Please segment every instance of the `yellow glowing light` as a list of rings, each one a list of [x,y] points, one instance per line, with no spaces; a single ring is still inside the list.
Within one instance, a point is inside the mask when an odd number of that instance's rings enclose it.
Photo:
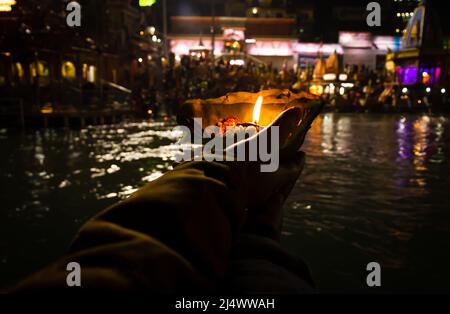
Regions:
[[[24,70],[22,64],[17,62],[13,66],[13,73],[18,79],[22,79],[24,75]]]
[[[387,61],[385,65],[385,66],[387,70],[392,72],[395,71],[395,63],[392,61]]]
[[[263,97],[261,96],[259,96],[254,107],[253,116],[253,122],[257,124],[258,123],[259,123],[261,112],[261,110],[263,102]]]
[[[0,0],[0,12],[11,12],[12,10],[12,6],[15,5],[16,5],[16,0]]]
[[[323,94],[324,90],[323,86],[321,85],[311,85],[309,89],[310,93],[314,95],[321,96]]]
[[[148,115],[152,115],[153,113],[154,112],[150,109],[147,111]]]
[[[9,5],[0,5],[0,12],[10,12],[12,11],[12,7]]]
[[[156,0],[139,0],[139,6],[142,7],[152,7],[156,2]]]
[[[97,69],[95,66],[86,64],[83,64],[82,69],[82,75],[83,79],[89,81],[87,82],[95,83],[97,78]]]
[[[325,74],[323,77],[324,80],[329,81],[336,80],[336,74]]]
[[[345,74],[340,74],[339,76],[339,80],[342,81],[346,81],[348,79],[348,75],[344,73]]]
[[[43,77],[48,77],[50,73],[49,70],[49,68],[47,62],[40,60],[39,61],[32,63],[29,65],[31,77],[34,78],[38,76]]]
[[[69,61],[67,61],[62,64],[61,71],[62,77],[68,79],[72,79],[76,78],[76,69],[75,64]]]
[[[41,109],[41,113],[44,114],[52,114],[54,112],[53,107],[51,104],[48,104],[44,105]]]

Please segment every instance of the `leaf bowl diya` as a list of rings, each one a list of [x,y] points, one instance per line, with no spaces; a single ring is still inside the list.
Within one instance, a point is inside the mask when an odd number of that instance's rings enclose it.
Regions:
[[[256,93],[242,92],[231,93],[215,99],[195,99],[185,102],[180,108],[177,118],[178,123],[193,130],[196,122],[194,118],[201,118],[201,130],[211,126],[218,126],[226,133],[226,128],[245,128],[250,127],[255,128],[257,133],[274,125],[282,126],[289,123],[287,140],[279,146],[284,153],[292,154],[299,150],[309,129],[314,120],[320,113],[325,105],[319,97],[304,92],[296,94],[288,90],[271,89]]]

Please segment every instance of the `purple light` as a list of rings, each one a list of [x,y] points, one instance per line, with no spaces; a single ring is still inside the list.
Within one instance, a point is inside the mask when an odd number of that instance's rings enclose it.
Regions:
[[[417,77],[418,73],[417,68],[413,67],[409,68],[405,68],[405,70],[403,76],[403,83],[406,84],[415,84],[417,81]]]
[[[398,79],[401,84],[412,85],[410,84],[415,84],[417,81],[418,73],[418,69],[415,67],[405,67],[403,68],[399,68],[397,69],[397,73]]]
[[[412,158],[412,146],[410,137],[411,133],[411,126],[405,118],[403,118],[396,122],[396,128],[398,148],[398,158],[402,160],[408,160]]]

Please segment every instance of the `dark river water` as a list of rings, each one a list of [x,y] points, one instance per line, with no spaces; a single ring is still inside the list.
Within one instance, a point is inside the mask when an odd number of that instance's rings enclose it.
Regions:
[[[418,116],[335,114],[322,115],[315,123],[304,147],[307,156],[307,166],[287,203],[282,244],[291,252],[308,262],[321,292],[361,292],[366,293],[395,292],[450,292],[450,136],[450,118],[441,116]],[[128,196],[145,183],[155,179],[170,168],[176,147],[173,143],[177,137],[170,123],[143,122],[90,128],[80,131],[44,130],[22,133],[0,130],[0,182],[1,186],[0,231],[0,286],[10,285],[56,258],[65,251],[76,231],[84,221],[105,207]],[[382,268],[382,288],[369,288],[366,283],[367,265],[371,262],[378,262]]]

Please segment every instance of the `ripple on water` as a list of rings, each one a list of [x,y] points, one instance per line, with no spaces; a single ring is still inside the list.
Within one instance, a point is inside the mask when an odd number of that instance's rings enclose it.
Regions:
[[[313,125],[304,146],[307,156],[307,162],[304,172],[287,201],[283,235],[290,251],[305,257],[321,280],[326,282],[346,280],[356,283],[364,268],[351,268],[362,261],[377,260],[387,267],[407,269],[419,277],[423,271],[419,268],[428,263],[419,256],[439,256],[436,260],[450,263],[450,259],[436,244],[423,240],[438,238],[441,243],[450,230],[448,210],[450,174],[450,120],[446,117],[417,116],[324,114]],[[7,254],[0,258],[6,269],[11,269],[23,257],[22,252],[33,251],[38,247],[44,250],[54,244],[54,250],[62,253],[64,247],[56,240],[65,237],[68,243],[79,224],[113,202],[127,197],[148,182],[155,180],[171,167],[178,147],[175,143],[180,134],[171,130],[174,124],[141,122],[87,128],[80,131],[45,130],[19,135],[0,130],[0,137],[5,153],[0,155],[0,179],[6,191],[2,197],[5,210],[0,212],[0,229],[6,234],[17,234],[17,230],[26,230],[21,241],[0,242],[0,246]],[[324,272],[332,279],[319,277]]]

